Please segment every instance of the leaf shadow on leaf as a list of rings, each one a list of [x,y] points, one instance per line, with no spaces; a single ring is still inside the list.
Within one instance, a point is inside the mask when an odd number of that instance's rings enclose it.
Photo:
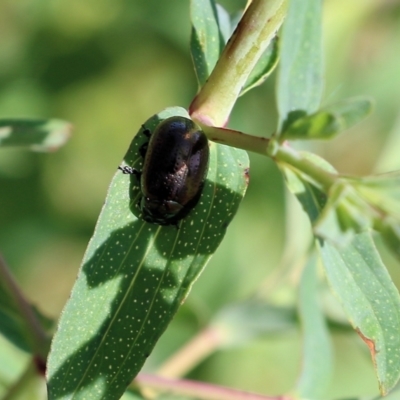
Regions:
[[[117,399],[140,370],[146,359],[190,290],[191,286],[223,238],[227,227],[236,212],[244,192],[248,160],[235,150],[221,145],[210,144],[211,155],[208,175],[199,202],[183,220],[178,230],[175,226],[161,226],[144,222],[138,215],[137,202],[141,192],[136,177],[118,171],[111,183],[105,204],[90,243],[70,299],[63,313],[58,330],[54,338],[48,365],[48,383],[49,399],[80,398]],[[133,140],[123,161],[128,165],[140,171],[142,160],[139,149],[147,139],[146,135],[139,133]],[[145,128],[152,130],[161,118],[154,116],[145,122]],[[233,164],[235,173],[228,168]]]
[[[199,258],[206,261],[215,250],[215,236],[223,236],[231,217],[227,212],[226,219],[213,220],[212,216],[205,220],[204,232],[198,233],[198,224],[192,224],[190,213],[179,230],[173,226],[160,226],[137,220],[120,229],[114,231],[83,266],[81,273],[85,275],[87,291],[95,291],[106,285],[116,286],[112,289],[114,296],[107,297],[93,295],[92,301],[102,302],[95,307],[102,309],[105,317],[99,327],[90,326],[90,317],[83,316],[81,329],[87,329],[91,332],[89,338],[76,347],[74,352],[70,354],[52,376],[49,382],[50,399],[55,399],[59,396],[80,391],[100,380],[106,381],[106,393],[114,393],[123,387],[121,381],[128,385],[140,369],[187,294],[193,281],[199,272]],[[217,191],[220,196],[233,196],[223,187],[206,181],[204,192]],[[180,261],[191,259],[188,265],[183,265]],[[82,378],[78,386],[75,379],[77,376]],[[212,200],[210,196],[208,209],[212,207]],[[109,351],[107,347],[112,347],[112,358]]]

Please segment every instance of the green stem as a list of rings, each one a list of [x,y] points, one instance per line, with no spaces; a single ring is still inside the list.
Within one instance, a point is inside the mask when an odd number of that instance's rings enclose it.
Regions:
[[[204,124],[214,126],[222,126],[226,124],[234,104],[249,75],[281,25],[286,14],[288,0],[253,0],[247,9],[235,31],[225,47],[215,67],[207,81],[193,101],[189,109],[189,113],[193,119]]]
[[[330,172],[313,163],[298,152],[284,144],[278,146],[272,157],[279,163],[286,164],[290,167],[306,175],[313,180],[315,184],[321,188],[326,193],[328,193],[333,184],[337,181],[338,175]]]
[[[28,301],[23,294],[6,263],[0,253],[0,278],[19,310],[21,318],[24,320],[26,328],[26,337],[30,344],[33,353],[41,358],[45,364],[50,344],[50,339],[43,329],[37,317]]]
[[[209,139],[215,142],[222,144],[226,144],[230,146],[253,152],[267,156],[270,139],[265,137],[260,137],[247,134],[235,130],[204,125],[199,123],[202,129]]]
[[[271,139],[264,137],[260,137],[229,129],[209,126],[199,123],[202,129],[210,140],[221,144],[225,144],[231,146],[263,155],[272,157],[277,163],[286,164],[291,168],[296,170],[312,179],[316,185],[327,193],[333,184],[337,181],[338,175],[330,172],[325,169],[320,167],[306,158],[300,153],[286,144],[279,144],[275,141],[271,143]],[[273,150],[270,149],[275,146]]]

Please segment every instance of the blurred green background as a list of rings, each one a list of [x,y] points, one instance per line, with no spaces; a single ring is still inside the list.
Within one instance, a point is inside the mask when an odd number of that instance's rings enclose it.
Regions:
[[[43,117],[64,119],[73,123],[74,131],[70,141],[58,152],[47,154],[1,149],[0,157],[0,249],[27,295],[46,314],[57,318],[69,294],[81,260],[106,194],[107,187],[134,134],[148,117],[168,106],[188,106],[198,89],[189,53],[190,22],[188,0],[0,0],[0,117]],[[400,169],[400,1],[393,0],[325,0],[324,5],[324,40],[326,75],[325,104],[359,94],[371,95],[376,101],[375,113],[361,124],[329,142],[297,144],[324,157],[342,172],[361,175]],[[270,275],[280,264],[288,236],[303,241],[310,230],[299,206],[288,198],[280,173],[270,159],[251,154],[251,179],[247,195],[220,248],[193,289],[187,301],[157,346],[146,367],[150,371],[191,337],[225,304],[247,298],[257,291],[261,282],[268,286]],[[273,395],[284,392],[293,387],[301,361],[300,329],[282,335],[262,338],[242,348],[218,352],[197,367],[189,377]],[[330,395],[334,397],[377,394],[378,388],[367,349],[356,335],[336,330],[333,334],[336,357],[335,374]],[[264,84],[238,100],[228,126],[246,132],[267,136],[273,132],[277,121],[274,75]],[[0,345],[10,367],[5,371],[0,370],[0,384],[9,384],[25,356],[1,340]],[[271,294],[273,301],[279,304],[294,305],[296,298],[294,278]],[[376,238],[384,259],[396,284],[400,286],[399,266]],[[237,11],[246,1],[220,1],[231,12]]]

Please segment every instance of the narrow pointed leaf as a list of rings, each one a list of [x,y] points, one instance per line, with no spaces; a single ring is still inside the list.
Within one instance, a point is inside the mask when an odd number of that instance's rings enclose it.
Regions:
[[[372,99],[368,97],[359,96],[343,100],[323,108],[322,110],[332,114],[338,119],[340,126],[341,131],[349,128],[353,126],[363,120],[372,112],[374,103]]]
[[[320,253],[324,264],[327,277],[333,291],[342,305],[351,323],[359,335],[369,348],[376,371],[381,393],[385,394],[396,385],[400,377],[400,337],[398,333],[400,329],[400,296],[377,252],[370,235],[368,232],[356,235],[351,243],[344,247],[337,247],[326,241],[319,241]]]
[[[192,29],[190,46],[191,50],[192,58],[200,87],[206,82],[218,59],[224,45],[224,40],[220,32],[218,20],[218,14],[215,2],[212,0],[191,0],[191,15]]]
[[[325,319],[319,305],[318,293],[317,260],[314,254],[309,260],[303,271],[300,285],[299,302],[300,318],[303,336],[303,352],[301,373],[298,380],[295,391],[301,399],[317,400],[327,397],[326,391],[332,376],[333,370],[333,351],[328,329],[326,325]]]
[[[271,42],[258,61],[256,65],[250,74],[240,94],[241,96],[250,90],[262,84],[274,70],[278,63],[279,57],[279,43],[277,35]]]
[[[27,148],[36,151],[53,151],[65,144],[71,133],[72,125],[64,121],[54,119],[52,120],[6,119],[0,119],[0,146]]]
[[[119,399],[127,386],[141,368],[157,341],[188,294],[191,286],[221,242],[227,227],[236,212],[247,185],[248,158],[244,151],[210,143],[210,162],[208,174],[199,203],[182,222],[179,229],[174,226],[161,226],[147,223],[136,216],[139,187],[134,175],[125,175],[118,171],[112,180],[104,207],[87,250],[74,288],[61,318],[58,330],[54,338],[48,362],[48,391],[50,400],[61,399]],[[139,169],[142,163],[138,148],[147,140],[141,132],[134,139],[124,160],[126,164]],[[172,108],[164,111],[145,123],[146,128],[154,129],[158,121],[174,115],[188,116],[184,109]]]
[[[331,113],[324,111],[319,111],[317,113],[298,119],[285,130],[282,134],[282,140],[291,140],[302,139],[302,140],[309,139],[328,139],[340,132],[340,123]]]
[[[322,65],[322,31],[321,27],[322,9],[322,0],[296,0],[290,2],[287,16],[282,31],[280,58],[279,68],[277,97],[279,114],[279,130],[280,132],[290,113],[296,110],[304,110],[308,115],[316,111],[320,103],[323,88]]]
[[[357,97],[359,98],[348,99],[324,108],[313,114],[304,116],[296,120],[292,123],[286,123],[282,135],[283,140],[304,139],[329,139],[356,124],[366,118],[372,112],[372,101],[368,98]]]

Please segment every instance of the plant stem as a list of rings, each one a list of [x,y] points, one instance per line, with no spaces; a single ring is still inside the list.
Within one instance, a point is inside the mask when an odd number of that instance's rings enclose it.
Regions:
[[[149,387],[158,391],[167,392],[172,392],[181,395],[204,400],[294,400],[290,397],[282,396],[277,396],[271,397],[233,389],[220,386],[187,380],[176,380],[145,374],[139,374],[135,381],[135,382],[142,386]]]
[[[278,163],[285,164],[294,169],[306,175],[312,179],[316,185],[327,193],[332,185],[336,182],[338,175],[327,170],[312,162],[294,149],[285,144],[280,144],[276,143],[276,149],[272,155],[270,149],[271,139],[247,134],[242,132],[225,128],[221,128],[209,126],[199,123],[202,129],[210,140],[214,141],[221,144],[225,144],[245,150],[272,157]]]
[[[307,159],[300,153],[286,145],[283,144],[278,146],[276,151],[272,157],[279,163],[286,164],[290,167],[306,175],[313,180],[315,184],[321,188],[326,193],[328,193],[330,188],[338,180],[338,174],[330,172]]]
[[[203,330],[165,362],[157,371],[157,375],[168,378],[175,378],[183,376],[216,350],[218,349],[223,341],[223,335],[214,327],[209,327]]]
[[[204,125],[199,123],[202,129],[209,139],[215,142],[222,144],[226,144],[230,146],[253,152],[264,155],[267,155],[267,152],[270,141],[270,139],[265,137],[260,137],[247,134],[238,131],[225,128],[221,128]]]
[[[4,259],[0,253],[0,279],[14,301],[20,313],[21,318],[24,320],[26,328],[26,336],[31,345],[32,351],[34,354],[41,358],[44,363],[45,363],[47,356],[50,343],[49,338],[43,329],[39,321],[27,299],[26,299],[14,278]]]
[[[288,0],[253,0],[243,16],[232,36],[225,47],[216,65],[209,78],[189,107],[189,113],[193,119],[204,124],[214,126],[225,126],[235,102],[248,77],[262,54],[281,25],[286,14]]]

